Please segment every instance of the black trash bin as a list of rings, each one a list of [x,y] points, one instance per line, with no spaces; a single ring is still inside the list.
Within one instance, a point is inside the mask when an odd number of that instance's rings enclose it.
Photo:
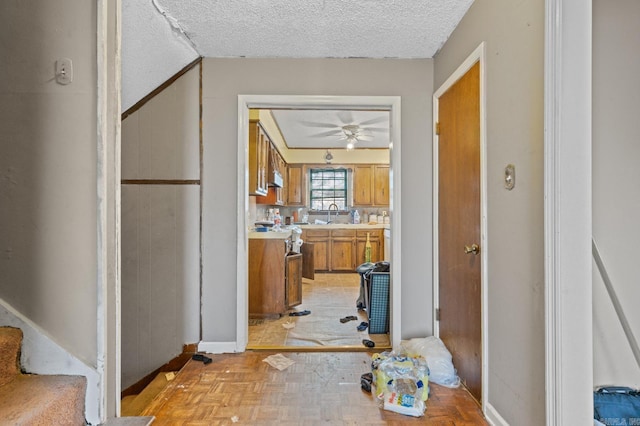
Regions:
[[[375,266],[375,264],[370,262],[365,262],[357,267],[356,270],[357,273],[360,274],[360,289],[359,296],[356,302],[357,310],[366,310],[365,293],[365,275],[372,270]]]

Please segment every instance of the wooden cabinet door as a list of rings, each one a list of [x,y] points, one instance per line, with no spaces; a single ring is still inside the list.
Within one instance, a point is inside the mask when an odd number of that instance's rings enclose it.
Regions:
[[[304,193],[305,189],[304,180],[304,172],[302,164],[290,164],[287,169],[286,204],[292,206],[304,206]]]
[[[286,304],[288,308],[302,304],[302,254],[286,255],[285,261],[286,265],[285,270],[285,277],[286,281],[285,290],[285,294]]]
[[[315,278],[315,249],[313,244],[303,239],[304,242],[301,247],[302,261],[302,277],[307,279],[314,280]]]
[[[374,205],[385,206],[389,205],[389,165],[375,165],[374,170],[373,201]]]
[[[329,260],[330,258],[329,254],[330,244],[330,231],[322,229],[307,229],[302,232],[301,238],[304,242],[303,249],[307,242],[308,244],[313,247],[313,262],[315,271],[328,271],[330,266]]]
[[[266,172],[265,167],[266,163],[265,140],[265,135],[260,126],[256,120],[251,120],[249,128],[249,137],[248,148],[249,160],[248,164],[249,180],[248,184],[249,188],[249,194],[263,196],[267,195],[266,176]]]
[[[354,181],[354,192],[353,196],[354,200],[354,205],[360,206],[371,205],[373,201],[372,196],[372,188],[373,170],[371,165],[356,165],[354,168],[354,173],[353,177]]]
[[[331,243],[331,271],[355,271],[354,240],[351,238],[342,238],[338,237],[336,238],[332,238]]]
[[[331,271],[354,271],[356,266],[356,234],[355,230],[341,229],[331,231],[331,251],[330,256],[331,262]]]
[[[375,263],[383,260],[382,258],[381,229],[376,229],[369,231],[358,231],[357,235],[356,250],[356,266],[357,266],[365,262],[366,236],[367,232],[370,234],[371,254],[371,262]]]

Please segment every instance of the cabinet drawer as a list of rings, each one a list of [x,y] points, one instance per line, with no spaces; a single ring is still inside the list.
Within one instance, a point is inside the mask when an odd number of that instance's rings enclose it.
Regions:
[[[365,241],[368,233],[369,235],[371,240],[372,239],[376,238],[377,239],[381,238],[382,234],[382,229],[372,229],[370,230],[357,230],[357,238],[360,239],[365,239]]]
[[[340,237],[355,238],[356,234],[356,230],[342,229],[338,229],[336,230],[332,230],[331,232],[332,238],[336,237]]]
[[[317,238],[322,237],[329,238],[329,230],[308,229],[304,231],[306,235],[307,238],[311,237],[315,237]]]

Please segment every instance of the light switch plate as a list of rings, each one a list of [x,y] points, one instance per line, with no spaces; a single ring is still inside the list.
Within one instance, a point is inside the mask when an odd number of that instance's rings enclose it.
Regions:
[[[61,58],[56,61],[56,66],[55,73],[56,81],[60,84],[65,85],[70,84],[73,80],[73,68],[71,59],[67,58]]]
[[[505,167],[504,182],[505,188],[508,190],[512,190],[515,186],[515,165],[511,164],[509,164]]]

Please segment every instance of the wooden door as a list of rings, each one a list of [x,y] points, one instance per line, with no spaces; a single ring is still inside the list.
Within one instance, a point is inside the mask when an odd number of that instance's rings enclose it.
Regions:
[[[476,63],[466,74],[439,98],[439,139],[438,143],[439,197],[439,281],[440,337],[453,355],[453,362],[461,379],[476,399],[481,402],[482,377],[481,308],[481,264],[482,250],[470,252],[474,244],[480,246],[480,142],[479,63]]]

